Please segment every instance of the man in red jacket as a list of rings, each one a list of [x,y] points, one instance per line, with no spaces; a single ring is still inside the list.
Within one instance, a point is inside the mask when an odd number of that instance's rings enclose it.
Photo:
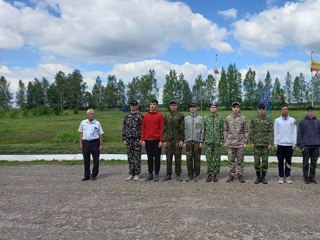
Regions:
[[[145,147],[148,159],[148,169],[149,175],[144,180],[149,181],[153,180],[155,182],[159,181],[160,162],[162,142],[163,136],[163,131],[164,119],[162,114],[158,110],[158,101],[154,98],[150,103],[149,111],[145,114],[142,122],[141,137],[141,145]],[[153,177],[153,170],[155,171],[155,175]]]

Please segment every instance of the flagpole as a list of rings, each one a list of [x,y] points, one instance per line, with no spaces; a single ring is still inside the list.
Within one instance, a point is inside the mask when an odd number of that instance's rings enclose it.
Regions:
[[[311,106],[315,105],[313,104],[314,100],[313,97],[314,99],[314,93],[313,78],[313,72],[311,69],[311,78],[310,82],[312,87],[311,92]],[[313,59],[313,53],[315,52],[311,51],[311,64]]]
[[[214,96],[215,94],[214,98],[216,98],[213,100],[217,101],[217,71],[216,73],[217,67],[217,56],[218,56],[216,53],[215,59],[214,72],[215,86],[214,85],[215,89],[215,93]]]

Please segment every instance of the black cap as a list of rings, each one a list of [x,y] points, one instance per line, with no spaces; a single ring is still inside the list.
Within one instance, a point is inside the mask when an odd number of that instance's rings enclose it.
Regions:
[[[190,103],[189,105],[189,109],[191,107],[196,107],[197,106],[196,103]]]
[[[130,103],[130,105],[138,105],[138,101],[136,100],[132,100]]]
[[[232,105],[232,107],[239,106],[240,108],[240,103],[238,102],[233,102]]]
[[[259,103],[258,105],[258,109],[265,109],[265,104],[263,103]]]
[[[177,102],[173,100],[174,101],[170,101],[169,105],[173,104],[177,104]]]
[[[209,108],[212,106],[218,107],[218,104],[215,102],[213,101],[209,103]]]
[[[316,109],[312,106],[310,105],[306,107],[307,112],[308,110],[312,110]]]

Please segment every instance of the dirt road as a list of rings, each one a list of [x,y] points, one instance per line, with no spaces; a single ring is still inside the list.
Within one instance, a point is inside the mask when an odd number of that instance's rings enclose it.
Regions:
[[[202,167],[201,182],[179,182],[175,180],[164,182],[128,182],[124,180],[127,176],[127,166],[121,165],[108,166],[104,165],[100,167],[100,174],[97,181],[91,181],[81,182],[83,166],[44,165],[0,167],[0,239],[113,239],[253,239],[320,239],[320,216],[319,211],[320,199],[320,185],[306,185],[302,182],[301,169],[294,168],[292,174],[294,182],[290,185],[286,184],[281,185],[277,184],[277,170],[274,168],[269,171],[269,185],[253,184],[254,178],[254,171],[252,167],[245,168],[245,175],[246,183],[242,184],[235,182],[226,184],[227,172],[227,167],[222,168],[219,183],[205,183],[205,176],[206,167]],[[146,176],[147,168],[144,164],[142,177]],[[161,175],[163,179],[165,167],[162,165]]]

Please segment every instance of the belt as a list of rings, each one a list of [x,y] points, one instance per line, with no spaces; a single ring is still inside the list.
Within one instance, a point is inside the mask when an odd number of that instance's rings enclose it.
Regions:
[[[100,140],[98,139],[86,140],[82,139],[82,141],[89,142]]]

